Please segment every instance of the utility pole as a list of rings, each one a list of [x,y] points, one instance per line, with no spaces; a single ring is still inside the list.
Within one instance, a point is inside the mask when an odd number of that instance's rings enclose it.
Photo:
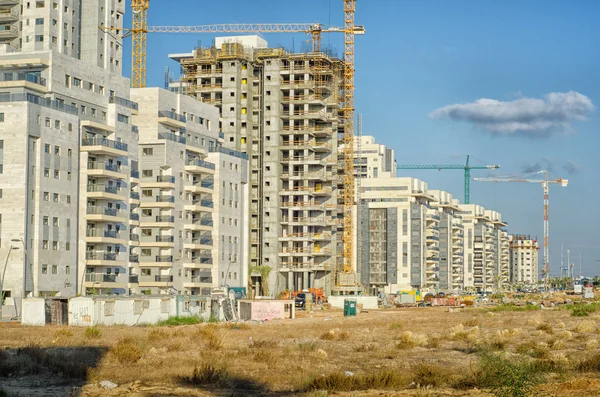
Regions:
[[[3,288],[5,277],[7,267],[11,252],[15,249],[19,248],[12,245],[10,245],[9,250],[6,257],[3,270],[2,273],[2,277],[0,280],[0,322],[2,319],[3,311],[4,293]]]
[[[581,279],[582,275],[582,253],[581,249],[578,249],[579,255],[579,276]]]

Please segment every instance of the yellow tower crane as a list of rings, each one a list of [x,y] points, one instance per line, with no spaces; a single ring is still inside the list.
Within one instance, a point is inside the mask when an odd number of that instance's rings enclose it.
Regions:
[[[548,285],[548,280],[550,271],[549,262],[549,184],[558,184],[565,188],[568,184],[568,180],[560,178],[556,179],[549,179],[547,170],[543,170],[532,174],[543,174],[543,179],[533,179],[527,176],[523,177],[474,178],[475,181],[494,182],[506,182],[529,183],[537,183],[542,185],[544,193],[544,235],[543,268],[542,272],[546,286]]]
[[[124,28],[104,27],[99,27],[106,31],[122,31],[126,33],[122,37],[132,36],[132,88],[142,88],[146,86],[146,34],[151,33],[262,33],[304,32],[312,35],[313,51],[320,52],[321,33],[328,32],[337,32],[344,33],[344,80],[343,93],[344,100],[342,109],[344,121],[343,147],[344,169],[343,180],[344,184],[343,197],[344,216],[343,221],[343,267],[340,271],[345,274],[353,274],[354,238],[354,232],[353,209],[355,204],[354,171],[354,113],[355,35],[365,33],[364,27],[355,25],[356,0],[344,0],[344,28],[330,27],[325,29],[319,24],[230,24],[195,26],[164,26],[148,27],[148,12],[150,0],[131,0],[131,7],[133,16],[131,29]],[[350,278],[340,278],[338,273],[336,277],[336,284],[357,284]]]

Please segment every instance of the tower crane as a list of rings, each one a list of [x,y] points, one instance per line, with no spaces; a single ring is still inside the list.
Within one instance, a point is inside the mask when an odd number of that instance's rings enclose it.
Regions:
[[[494,182],[506,182],[529,183],[537,183],[542,185],[544,194],[544,198],[543,202],[544,208],[544,249],[543,253],[544,257],[543,270],[544,282],[547,284],[550,271],[549,262],[549,184],[558,184],[565,188],[568,184],[568,180],[560,178],[556,179],[549,179],[547,170],[543,170],[529,175],[543,174],[542,179],[534,179],[526,177],[518,178],[509,177],[489,178],[474,178],[475,181]]]
[[[488,169],[489,170],[499,169],[501,165],[488,165],[478,166],[470,165],[470,155],[466,155],[466,165],[450,165],[446,164],[436,165],[398,165],[396,169],[435,169],[439,171],[441,170],[456,169],[464,169],[464,203],[469,205],[470,201],[470,190],[471,170],[475,169],[476,170]]]
[[[120,31],[125,33],[122,37],[132,36],[132,88],[142,88],[146,86],[146,37],[148,33],[263,33],[301,32],[308,33],[312,36],[314,52],[320,52],[321,33],[334,32],[344,33],[344,62],[343,105],[340,109],[343,115],[344,122],[343,145],[343,178],[344,186],[343,197],[344,201],[343,234],[344,247],[343,252],[343,273],[348,274],[353,272],[354,239],[353,208],[355,203],[354,174],[354,114],[355,34],[363,35],[366,31],[364,27],[355,25],[356,0],[344,0],[344,27],[324,27],[318,24],[229,24],[194,26],[148,26],[148,12],[150,0],[131,0],[131,8],[133,16],[131,29],[100,26],[103,31]]]

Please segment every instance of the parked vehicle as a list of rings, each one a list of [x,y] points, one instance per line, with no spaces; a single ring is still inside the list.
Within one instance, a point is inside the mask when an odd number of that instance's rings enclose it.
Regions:
[[[298,293],[295,298],[295,307],[304,309],[306,306],[306,293]],[[312,301],[316,303],[316,297],[315,293],[312,293]]]

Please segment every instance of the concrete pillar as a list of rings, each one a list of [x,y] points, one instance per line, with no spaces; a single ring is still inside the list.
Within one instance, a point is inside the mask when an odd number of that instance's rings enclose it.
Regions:
[[[309,273],[310,280],[309,287],[310,288],[314,288],[315,286],[315,271]]]
[[[294,281],[293,276],[295,274],[291,271],[289,271],[288,274],[288,278],[287,287],[290,291],[294,292]]]
[[[307,271],[302,273],[303,281],[303,289],[308,289],[309,287],[309,278],[308,273]]]

